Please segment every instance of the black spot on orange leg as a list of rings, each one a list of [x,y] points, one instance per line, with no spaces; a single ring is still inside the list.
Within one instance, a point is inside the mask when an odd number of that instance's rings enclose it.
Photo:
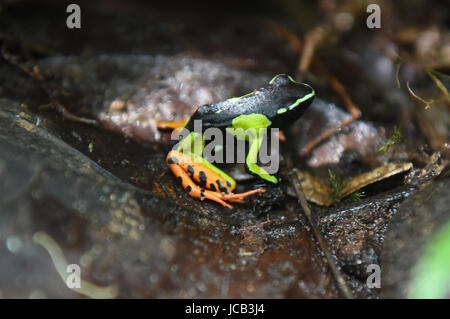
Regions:
[[[190,164],[189,166],[188,164],[187,169],[189,176],[193,176],[194,174],[194,170],[192,166]]]
[[[191,178],[199,187],[206,189],[212,190],[213,192],[218,191],[225,193],[231,193],[235,187],[235,185],[213,170],[196,160],[189,154],[185,154],[175,150],[171,150],[167,156],[167,164],[178,164]]]
[[[220,192],[224,193],[228,193],[228,189],[227,188],[222,186],[221,183],[221,182],[218,178],[216,181],[216,185],[217,185],[220,191]]]
[[[166,161],[167,161],[168,164],[178,164],[179,162],[177,158],[173,156],[169,157],[168,157]]]
[[[200,187],[204,188],[207,184],[207,177],[204,171],[200,171],[199,174],[200,183]]]
[[[181,179],[182,186],[190,196],[204,200],[204,198],[212,200],[217,202],[231,210],[232,206],[221,199],[221,193],[217,193],[202,189],[202,188],[198,187],[180,165],[176,164],[169,164],[168,166],[175,176],[177,176],[177,179]]]

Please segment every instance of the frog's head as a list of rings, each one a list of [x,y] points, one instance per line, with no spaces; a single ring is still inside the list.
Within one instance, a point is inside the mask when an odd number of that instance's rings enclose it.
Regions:
[[[292,123],[301,116],[311,103],[315,96],[315,92],[313,88],[307,84],[295,81],[291,76],[284,74],[278,74],[269,82],[269,86],[274,104],[275,107],[273,111],[277,113],[272,115],[272,121],[274,122],[274,126],[283,127]]]

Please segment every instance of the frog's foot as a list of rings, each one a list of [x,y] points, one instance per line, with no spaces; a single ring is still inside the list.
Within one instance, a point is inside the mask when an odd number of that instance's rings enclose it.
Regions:
[[[207,198],[215,201],[220,203],[224,206],[231,209],[233,207],[227,203],[225,202],[245,203],[244,197],[250,196],[257,193],[264,193],[266,190],[262,188],[259,188],[257,189],[242,193],[235,193],[227,194],[219,192],[215,192],[208,190],[204,190],[204,198]]]

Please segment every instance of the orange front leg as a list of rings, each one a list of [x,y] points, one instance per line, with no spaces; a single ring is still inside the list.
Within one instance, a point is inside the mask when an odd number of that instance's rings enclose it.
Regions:
[[[159,121],[157,124],[157,128],[162,131],[171,131],[184,127],[188,121],[189,121],[190,117],[180,121]],[[199,106],[196,106],[193,111],[192,114],[194,114],[195,113]]]
[[[172,131],[176,129],[182,128],[186,123],[189,119],[185,119],[187,120],[179,121],[159,121],[157,124],[157,128],[162,131]]]

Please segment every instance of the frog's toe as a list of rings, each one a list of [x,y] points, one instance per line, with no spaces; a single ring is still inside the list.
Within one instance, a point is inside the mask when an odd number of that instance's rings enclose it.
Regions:
[[[224,206],[232,210],[233,206],[229,204],[224,200],[219,197],[222,196],[218,193],[211,192],[206,190],[203,195],[204,197],[204,198],[212,200],[219,203]]]
[[[245,202],[245,200],[241,198],[232,198],[228,199],[229,202],[238,203],[244,204]]]
[[[237,200],[238,199],[242,199],[248,196],[258,193],[263,193],[267,191],[263,188],[259,188],[257,189],[256,189],[242,193],[228,194],[224,194],[222,195],[222,199],[229,201]]]

